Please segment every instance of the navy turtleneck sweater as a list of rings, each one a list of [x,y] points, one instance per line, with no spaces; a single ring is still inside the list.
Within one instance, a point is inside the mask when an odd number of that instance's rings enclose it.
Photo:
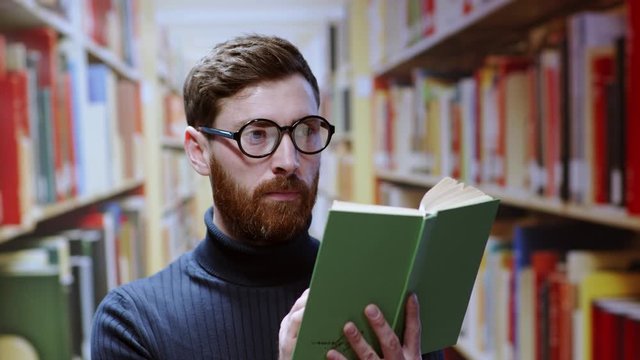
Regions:
[[[291,241],[273,246],[249,246],[233,240],[221,232],[212,222],[212,209],[205,214],[207,236],[194,250],[183,255],[170,265],[153,276],[126,284],[110,292],[101,303],[94,318],[91,340],[92,359],[225,359],[278,359],[278,332],[281,321],[310,282],[319,243],[305,232]]]

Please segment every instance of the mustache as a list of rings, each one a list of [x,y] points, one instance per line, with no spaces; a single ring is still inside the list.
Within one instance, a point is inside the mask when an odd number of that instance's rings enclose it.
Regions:
[[[286,177],[277,177],[271,180],[265,182],[259,185],[254,191],[254,197],[259,197],[268,193],[282,191],[295,191],[299,192],[304,195],[310,192],[310,190],[306,183],[299,178],[295,175],[291,175]]]

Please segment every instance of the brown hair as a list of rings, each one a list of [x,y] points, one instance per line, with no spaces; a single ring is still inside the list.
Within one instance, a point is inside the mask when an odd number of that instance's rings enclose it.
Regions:
[[[317,81],[304,58],[297,48],[287,40],[277,37],[257,35],[249,35],[235,38],[217,45],[193,67],[187,76],[183,89],[185,111],[188,125],[193,126],[211,126],[220,111],[220,101],[236,94],[248,86],[254,85],[263,81],[278,80],[296,74],[300,74],[309,82],[313,89],[316,101],[319,105],[319,91]]]

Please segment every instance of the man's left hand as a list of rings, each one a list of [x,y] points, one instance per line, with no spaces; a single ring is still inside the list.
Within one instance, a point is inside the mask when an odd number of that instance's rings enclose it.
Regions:
[[[421,359],[420,341],[421,333],[421,325],[419,315],[419,306],[416,295],[412,294],[407,300],[406,309],[406,317],[404,335],[404,345],[400,341],[385,319],[379,308],[373,304],[368,305],[365,309],[365,314],[371,327],[376,335],[380,344],[383,357],[386,360],[417,360]],[[361,359],[372,360],[381,359],[375,351],[366,341],[353,322],[348,322],[342,329],[355,354]],[[327,360],[347,360],[347,358],[336,350],[330,350],[327,354]]]

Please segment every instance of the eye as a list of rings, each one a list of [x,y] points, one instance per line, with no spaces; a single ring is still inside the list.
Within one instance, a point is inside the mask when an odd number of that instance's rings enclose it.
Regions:
[[[297,132],[302,136],[312,136],[316,134],[317,134],[319,128],[316,124],[304,123],[298,126]]]
[[[267,133],[265,129],[256,128],[252,128],[252,129],[243,132],[244,138],[252,144],[258,144],[264,141],[267,137]]]

